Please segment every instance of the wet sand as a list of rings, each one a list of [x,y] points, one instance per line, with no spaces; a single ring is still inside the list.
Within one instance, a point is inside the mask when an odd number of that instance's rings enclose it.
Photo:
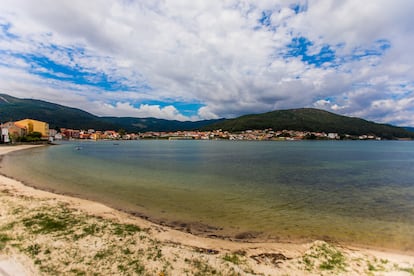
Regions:
[[[142,218],[113,209],[96,202],[39,190],[26,186],[20,182],[0,175],[0,275],[14,275],[14,271],[23,271],[26,275],[79,274],[91,275],[95,273],[99,274],[178,275],[257,275],[326,275],[330,274],[353,275],[412,275],[414,271],[414,256],[409,253],[394,252],[387,250],[375,250],[322,241],[314,241],[306,243],[248,242],[234,241],[198,236],[154,223]],[[32,147],[33,146],[4,146],[0,147],[0,155]]]

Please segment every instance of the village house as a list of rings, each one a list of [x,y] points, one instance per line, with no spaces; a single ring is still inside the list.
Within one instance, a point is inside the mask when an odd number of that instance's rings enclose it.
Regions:
[[[73,138],[74,139],[78,139],[80,136],[80,130],[76,130],[72,129],[61,128],[60,131],[61,135],[62,133],[62,138],[69,139]]]
[[[17,125],[13,122],[7,122],[2,124],[1,125],[1,142],[4,143],[8,143],[10,142],[14,139],[18,137],[22,137],[26,135],[27,135],[27,129],[18,125]]]
[[[340,139],[340,135],[339,137],[338,133],[328,133],[328,138],[331,139]]]
[[[105,132],[104,130],[103,137],[106,139],[119,139],[120,137],[120,136],[116,131],[112,130],[106,130]]]
[[[44,138],[49,138],[49,125],[48,123],[32,119],[25,119],[18,121],[14,122],[15,125],[21,128],[27,129],[26,130],[26,134],[31,134],[29,133],[37,132],[41,133],[43,139]]]
[[[8,143],[10,142],[8,130],[7,128],[1,128],[1,132],[0,135],[1,133],[0,142],[3,143]]]
[[[93,133],[92,133],[89,138],[93,140],[98,140],[102,138],[102,133],[101,131],[97,131]]]

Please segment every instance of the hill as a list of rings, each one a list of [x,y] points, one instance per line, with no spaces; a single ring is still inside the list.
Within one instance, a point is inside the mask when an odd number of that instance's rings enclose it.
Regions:
[[[129,130],[133,130],[142,132],[149,131],[168,131],[191,130],[195,130],[220,121],[224,119],[218,120],[213,120],[191,121],[185,121],[169,120],[153,118],[145,118],[123,117],[101,117],[104,121],[109,123],[114,124],[124,129]]]
[[[0,118],[1,122],[10,121],[15,121],[28,118],[44,121],[49,123],[50,128],[60,127],[80,129],[80,128],[85,129],[91,128],[100,129],[112,129],[117,126],[105,121],[94,115],[79,109],[64,106],[39,100],[31,99],[20,99],[4,94],[0,94]]]
[[[414,127],[402,127],[405,129],[411,132],[414,132]]]
[[[44,101],[32,99],[20,99],[4,94],[0,94],[0,122],[13,121],[29,118],[48,122],[51,128],[60,127],[78,129],[113,130],[124,129],[129,132],[161,131],[191,130],[200,128],[218,121],[219,120],[208,120],[193,122],[189,121],[185,122],[152,118],[111,117],[100,117],[76,108],[72,108]]]
[[[124,129],[129,132],[162,131],[195,130],[210,130],[221,129],[234,132],[251,129],[264,129],[271,128],[275,130],[292,130],[322,132],[333,132],[354,135],[371,134],[389,139],[400,138],[414,138],[414,132],[402,128],[384,124],[379,124],[361,119],[343,116],[321,110],[309,108],[281,110],[258,114],[247,115],[232,119],[207,120],[199,121],[181,121],[150,118],[116,117],[100,117],[76,108],[72,108],[40,100],[30,99],[20,99],[4,94],[0,94],[0,122],[13,121],[30,118],[48,122],[51,128],[60,127],[78,129],[115,130]]]
[[[408,131],[403,128],[393,126],[385,124],[379,124],[358,118],[348,117],[335,114],[327,111],[310,108],[300,108],[302,109],[279,110],[260,114],[246,115],[233,119],[229,119],[217,122],[202,129],[206,130],[221,129],[234,132],[252,129],[264,129],[271,128],[275,130],[292,130],[318,132],[332,132],[342,134],[357,135],[370,134],[389,139],[400,138],[414,138],[414,133]]]

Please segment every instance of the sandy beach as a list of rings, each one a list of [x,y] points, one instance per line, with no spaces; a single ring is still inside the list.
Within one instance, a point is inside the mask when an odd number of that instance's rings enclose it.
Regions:
[[[352,247],[342,244],[335,244],[319,241],[301,244],[291,243],[256,243],[238,242],[200,237],[155,224],[145,220],[113,209],[99,203],[38,190],[24,185],[20,182],[0,175],[0,275],[238,275],[414,275],[414,256],[409,254]],[[33,147],[24,145],[22,146],[0,146],[0,155]]]

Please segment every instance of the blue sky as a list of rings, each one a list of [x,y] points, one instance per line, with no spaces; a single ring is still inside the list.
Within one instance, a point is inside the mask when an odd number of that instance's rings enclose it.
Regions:
[[[35,98],[83,109],[99,116],[118,116],[151,117],[182,120],[195,120],[237,116],[250,113],[259,113],[273,110],[306,107],[319,108],[345,115],[360,117],[378,122],[414,126],[414,52],[410,49],[414,43],[413,17],[414,1],[408,0],[346,0],[342,1],[320,0],[307,1],[193,0],[168,1],[98,0],[85,1],[81,0],[62,1],[44,0],[3,0],[0,9],[0,92],[23,98]]]

